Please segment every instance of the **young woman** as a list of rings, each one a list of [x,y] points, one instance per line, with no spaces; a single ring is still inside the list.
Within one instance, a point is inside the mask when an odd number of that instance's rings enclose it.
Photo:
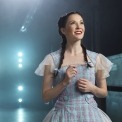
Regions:
[[[101,54],[100,54],[87,50],[82,43],[82,40],[84,36],[85,30],[84,22],[82,17],[80,13],[76,12],[71,12],[60,18],[58,22],[59,32],[61,36],[63,41],[62,42],[61,49],[58,50],[47,55],[44,60],[40,63],[39,67],[37,68],[35,72],[36,74],[44,77],[43,82],[43,98],[45,102],[47,102],[53,99],[55,99],[55,104],[53,108],[48,114],[43,121],[44,122],[111,122],[110,118],[101,110],[97,107],[97,103],[95,102],[94,97],[95,96],[99,98],[103,98],[107,96],[107,90],[106,79],[109,75],[109,71],[111,70],[112,64],[106,57]]]

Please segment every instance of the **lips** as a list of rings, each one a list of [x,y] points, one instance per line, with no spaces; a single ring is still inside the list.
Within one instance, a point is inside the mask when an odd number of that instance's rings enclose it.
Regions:
[[[78,34],[82,34],[82,31],[75,31],[74,33]]]

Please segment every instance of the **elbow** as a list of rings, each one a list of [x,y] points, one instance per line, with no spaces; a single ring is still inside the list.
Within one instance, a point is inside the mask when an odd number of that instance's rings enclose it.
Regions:
[[[103,98],[107,97],[108,93],[107,89],[106,91],[105,89],[103,92]]]
[[[109,92],[105,91],[104,96],[104,98],[107,97],[108,93]]]
[[[105,91],[101,94],[100,98],[104,98],[107,97],[108,93],[109,92]]]
[[[49,101],[47,98],[43,97],[43,99],[44,103],[48,103]]]
[[[107,97],[108,93],[105,89],[104,91],[102,90],[101,92],[95,95],[95,96],[99,98],[103,98]]]
[[[47,94],[47,93],[44,92],[42,95],[43,101],[46,103],[48,103],[50,100]]]

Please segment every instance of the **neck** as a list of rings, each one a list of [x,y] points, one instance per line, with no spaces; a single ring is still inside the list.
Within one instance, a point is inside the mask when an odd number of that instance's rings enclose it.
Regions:
[[[75,55],[83,53],[83,50],[80,43],[82,42],[79,41],[77,42],[70,43],[72,42],[68,43],[67,42],[66,48],[66,52],[72,54],[70,55]]]

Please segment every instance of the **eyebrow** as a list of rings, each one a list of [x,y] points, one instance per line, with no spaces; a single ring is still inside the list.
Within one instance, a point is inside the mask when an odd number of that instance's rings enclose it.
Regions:
[[[71,20],[68,22],[72,22],[76,20]],[[80,22],[83,22],[83,20],[80,20]]]

